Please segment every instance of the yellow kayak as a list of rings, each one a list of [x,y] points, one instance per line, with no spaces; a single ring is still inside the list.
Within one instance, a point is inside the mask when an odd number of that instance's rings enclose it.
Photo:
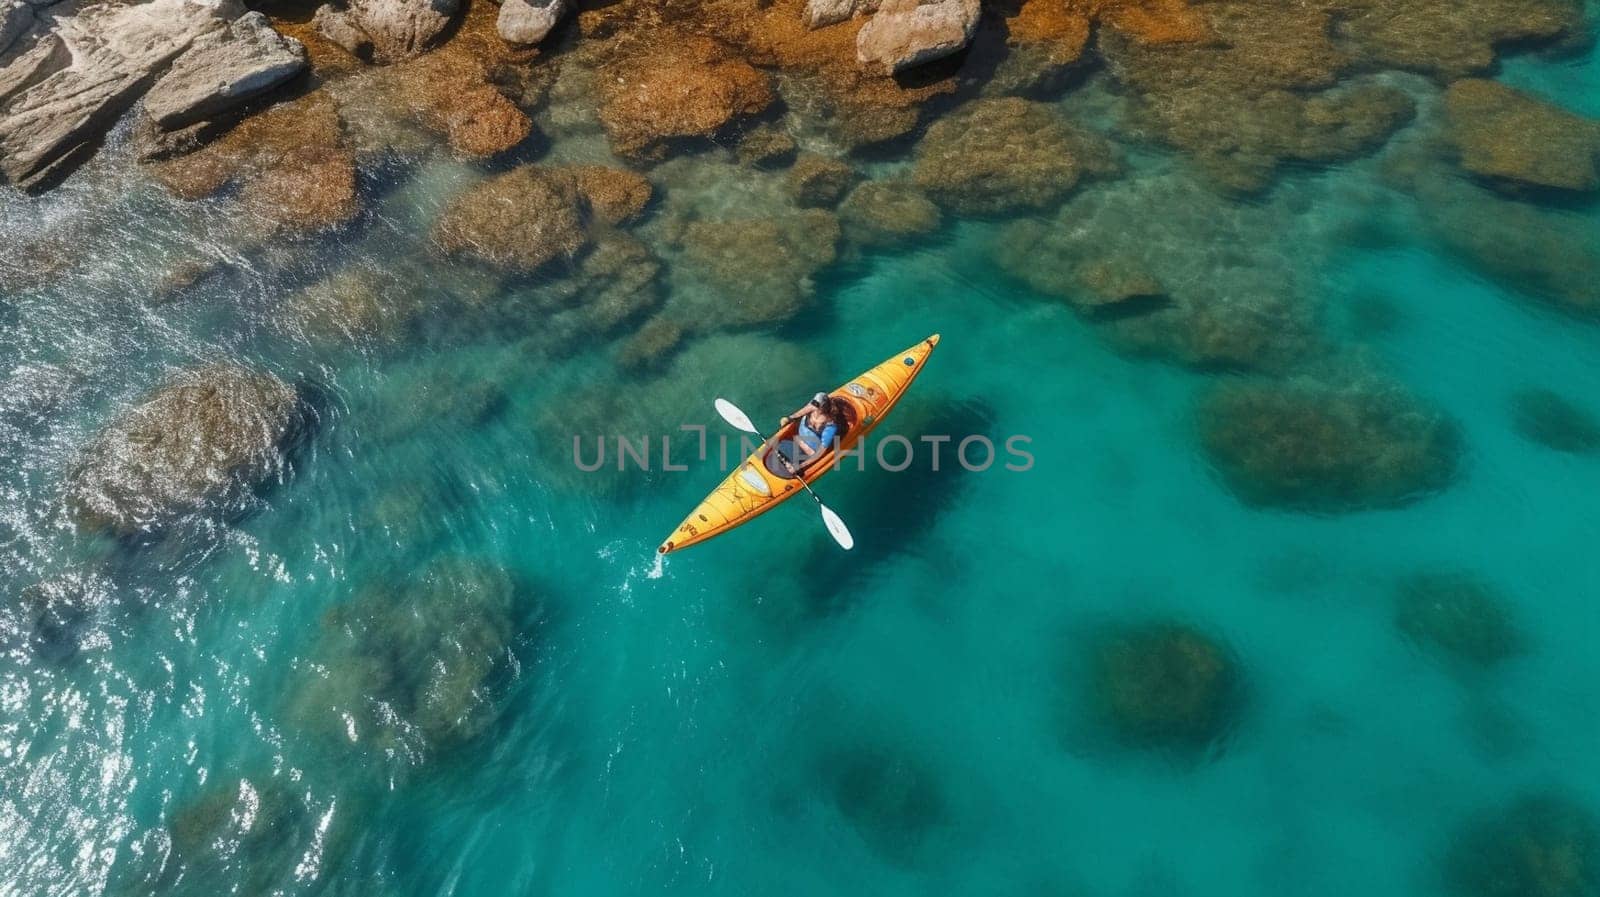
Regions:
[[[803,491],[800,479],[810,484],[833,468],[836,454],[848,452],[881,422],[919,374],[941,337],[937,333],[889,358],[830,393],[845,402],[847,425],[835,448],[829,450],[794,476],[776,455],[778,443],[792,438],[800,422],[792,421],[744,461],[690,513],[657,550],[661,555],[701,543],[747,522]]]

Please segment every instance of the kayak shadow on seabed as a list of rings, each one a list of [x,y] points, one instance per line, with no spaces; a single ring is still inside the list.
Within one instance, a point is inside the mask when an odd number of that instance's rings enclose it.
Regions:
[[[911,464],[901,471],[879,470],[870,460],[863,472],[847,459],[835,476],[825,481],[824,499],[848,522],[856,536],[856,549],[844,554],[821,533],[794,542],[804,547],[803,555],[785,569],[829,569],[824,588],[800,591],[795,600],[806,602],[806,614],[820,618],[844,612],[869,593],[861,587],[886,563],[900,556],[918,554],[945,513],[956,506],[972,478],[985,475],[955,462],[953,445],[968,435],[993,435],[996,429],[995,410],[981,398],[958,400],[923,397],[906,403],[881,439],[899,433],[920,450],[911,455]],[[935,455],[918,437],[928,433],[953,434],[952,443],[942,446],[935,471]],[[927,555],[936,565],[949,563],[937,553]]]

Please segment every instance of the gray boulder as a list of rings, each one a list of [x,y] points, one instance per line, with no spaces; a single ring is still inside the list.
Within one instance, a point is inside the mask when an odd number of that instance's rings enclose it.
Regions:
[[[979,0],[884,0],[878,11],[859,33],[857,41],[857,57],[862,65],[878,68],[892,74],[958,52],[970,42],[976,30],[980,14]]]
[[[0,0],[0,53],[4,52],[24,33],[33,25],[34,17],[32,6],[19,0]]]
[[[64,43],[55,34],[47,34],[14,59],[0,70],[0,109],[12,97],[71,63],[70,53]]]
[[[871,13],[879,7],[881,0],[807,0],[803,15],[804,21],[808,28],[814,29],[845,21],[857,14]]]
[[[302,72],[308,66],[305,48],[297,41],[278,34],[260,12],[250,12],[220,29],[200,35],[150,90],[145,98],[145,109],[159,127],[170,130],[193,124],[270,90]]]
[[[153,76],[187,48],[196,34],[216,24],[215,8],[177,0],[157,0],[137,6],[94,6],[75,16],[60,20],[56,32],[70,54],[70,63],[14,97],[0,119],[0,169],[10,181],[26,186],[44,179],[57,164],[100,136],[134,102]]]
[[[497,20],[497,31],[500,37],[510,43],[529,45],[541,42],[571,8],[571,0],[503,0]]]
[[[359,57],[382,63],[398,61],[414,57],[431,48],[440,38],[462,8],[459,0],[351,0],[343,9],[330,3],[318,9],[313,20],[320,34]]]
[[[238,0],[150,0],[145,3],[96,5],[56,20],[54,31],[0,70],[0,175],[26,190],[46,187],[89,153],[115,121],[156,84],[156,106],[164,116],[188,121],[226,108],[276,85],[304,66],[303,49],[272,34],[261,17],[248,15]]]
[[[274,376],[234,364],[213,364],[179,372],[142,403],[120,414],[94,439],[69,475],[67,501],[78,523],[87,529],[128,537],[162,530],[180,515],[217,509],[230,510],[251,488],[283,469],[282,450],[301,416],[296,390]]]

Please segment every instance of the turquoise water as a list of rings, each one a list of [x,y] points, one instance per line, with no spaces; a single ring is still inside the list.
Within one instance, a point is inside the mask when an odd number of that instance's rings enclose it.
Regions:
[[[1282,273],[1317,307],[1317,327],[1339,356],[1382,372],[1455,421],[1466,450],[1449,487],[1397,508],[1322,515],[1251,507],[1236,499],[1199,449],[1197,399],[1227,375],[1123,353],[1098,326],[998,269],[990,252],[1008,222],[956,220],[914,248],[848,259],[819,277],[815,313],[771,332],[697,337],[664,376],[624,379],[610,362],[614,344],[563,343],[513,306],[457,307],[460,283],[404,283],[420,229],[471,169],[441,160],[371,185],[377,209],[365,226],[317,245],[240,249],[224,206],[182,205],[116,174],[116,141],[103,159],[46,199],[0,198],[5,232],[21,246],[66,237],[60,272],[3,287],[0,555],[8,606],[40,579],[77,577],[85,611],[44,651],[9,617],[0,672],[0,895],[191,893],[384,894],[1412,894],[1437,892],[1453,835],[1478,814],[1534,789],[1600,808],[1600,609],[1600,458],[1555,452],[1518,435],[1509,403],[1518,389],[1551,388],[1600,414],[1600,331],[1469,265],[1425,235],[1427,210],[1383,183],[1383,157],[1292,175],[1260,201],[1214,199],[1173,156],[1145,149],[1125,177],[1084,191],[1151,212],[1131,240],[1157,245],[1205,279],[1219,238],[1251,268]],[[735,534],[659,562],[652,549],[721,475],[709,466],[590,479],[571,470],[566,440],[593,424],[597,383],[636,427],[715,422],[709,400],[725,393],[764,421],[935,330],[945,339],[889,428],[1029,437],[1031,471],[840,471],[818,487],[855,530],[857,551],[837,553],[806,503],[794,502]],[[176,366],[221,357],[247,360],[304,387],[316,421],[282,476],[237,521],[198,521],[175,537],[133,547],[77,533],[59,506],[64,473],[92,433]],[[1108,738],[1087,707],[1089,648],[1105,626],[1181,620],[1225,644],[1245,684],[1236,722],[1199,757],[1136,749]],[[405,728],[385,749],[361,751],[303,721],[306,691],[358,645],[403,667],[436,663],[474,613],[493,621],[475,730],[441,745]],[[1464,670],[1414,646],[1395,627],[1395,582],[1429,570],[1469,572],[1499,588],[1526,650],[1490,670]],[[365,260],[442,312],[401,345],[318,340],[284,312],[287,295],[343,266]],[[329,609],[354,607],[442,557],[506,570],[505,602],[400,605],[416,622],[339,637]],[[1600,70],[1593,52],[1575,59],[1517,58],[1502,77],[1593,117]],[[268,834],[242,838],[220,821],[176,880],[172,844],[192,806],[217,793],[234,816],[269,810]],[[239,261],[176,302],[151,301],[172,259],[197,254]],[[668,167],[692,204],[736,208],[745,196],[714,172],[695,182]],[[1537,212],[1600,246],[1600,214],[1592,207]],[[1215,218],[1215,234],[1187,232],[1155,211],[1184,202]],[[1077,115],[1110,102],[1096,81],[1061,102]],[[596,141],[580,129],[552,155],[588,159]],[[790,374],[756,377],[767,357],[793,359]],[[1401,78],[1423,101],[1426,130],[1434,87]]]

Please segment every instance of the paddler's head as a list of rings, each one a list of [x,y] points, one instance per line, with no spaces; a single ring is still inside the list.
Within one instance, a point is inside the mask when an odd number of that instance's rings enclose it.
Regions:
[[[819,393],[812,401],[813,410],[807,415],[809,424],[813,430],[818,432],[830,422],[842,428],[844,423],[844,408],[842,400],[826,394]]]

